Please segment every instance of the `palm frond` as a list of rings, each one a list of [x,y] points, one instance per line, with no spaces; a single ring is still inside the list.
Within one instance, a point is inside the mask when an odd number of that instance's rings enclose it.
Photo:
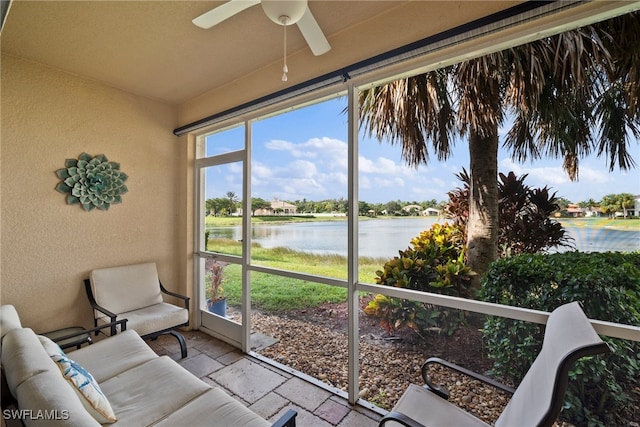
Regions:
[[[400,144],[402,149],[402,157],[409,165],[416,166],[429,161],[429,147],[426,142],[431,140],[432,148],[439,160],[444,160],[450,157],[453,137],[454,117],[448,86],[448,78],[449,74],[447,70],[440,70],[393,82],[361,92],[360,97],[360,113],[361,125],[370,136],[374,136],[380,140],[387,138],[391,144]]]

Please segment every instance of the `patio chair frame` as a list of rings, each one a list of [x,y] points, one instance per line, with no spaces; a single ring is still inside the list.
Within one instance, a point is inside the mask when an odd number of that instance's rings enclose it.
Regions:
[[[149,339],[154,340],[158,338],[161,335],[169,334],[176,338],[179,343],[181,351],[181,358],[187,358],[187,348],[186,343],[182,334],[175,330],[175,328],[189,326],[189,319],[187,322],[173,326],[169,328],[157,331],[141,336],[145,340]],[[110,335],[115,335],[117,332],[115,323],[118,315],[99,305],[96,301],[92,291],[90,279],[84,279],[84,285],[90,304],[92,308],[104,314],[110,318]],[[190,297],[185,296],[174,292],[168,291],[162,284],[160,280],[159,283],[161,293],[177,298],[183,301],[184,306],[189,312],[190,301]],[[98,319],[94,317],[94,327],[98,327]],[[95,334],[102,332],[101,330],[96,330]]]
[[[569,372],[576,361],[585,356],[590,356],[612,352],[609,346],[605,341],[599,343],[589,344],[571,351],[560,361],[556,370],[551,393],[551,402],[537,427],[552,427],[561,412],[569,379]],[[423,387],[442,399],[449,400],[450,392],[443,386],[434,384],[428,374],[428,370],[431,365],[439,365],[467,376],[498,389],[511,395],[515,393],[516,389],[503,384],[498,381],[437,357],[431,357],[424,362],[421,368],[422,377],[425,383]],[[383,426],[387,421],[393,421],[408,427],[426,427],[422,423],[401,412],[392,410],[380,419],[379,426]]]

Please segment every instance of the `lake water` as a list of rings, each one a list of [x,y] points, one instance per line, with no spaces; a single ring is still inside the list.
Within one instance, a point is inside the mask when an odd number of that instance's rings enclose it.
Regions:
[[[328,221],[326,222],[309,222],[254,225],[252,229],[252,242],[257,243],[267,248],[286,247],[296,250],[322,254],[332,253],[347,256],[347,221]],[[359,257],[390,258],[398,255],[398,250],[405,250],[409,245],[411,240],[439,220],[431,217],[412,217],[408,218],[374,219],[359,221]],[[588,252],[621,251],[631,251],[640,249],[640,230],[632,231],[613,230],[604,228],[572,227],[564,227],[573,238],[577,250]],[[222,237],[237,240],[242,239],[241,226],[208,228],[211,238]]]

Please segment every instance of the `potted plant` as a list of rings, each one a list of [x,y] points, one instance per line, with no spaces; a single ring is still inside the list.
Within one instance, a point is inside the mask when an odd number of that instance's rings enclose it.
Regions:
[[[226,298],[223,287],[224,277],[223,271],[225,265],[219,263],[212,259],[207,259],[205,265],[206,272],[205,277],[205,295],[208,311],[223,317],[226,316]]]

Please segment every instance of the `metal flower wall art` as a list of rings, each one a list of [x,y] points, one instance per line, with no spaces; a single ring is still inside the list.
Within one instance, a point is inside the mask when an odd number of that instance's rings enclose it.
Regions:
[[[111,204],[122,203],[121,195],[129,191],[124,183],[128,179],[127,175],[120,171],[119,163],[111,162],[102,154],[93,157],[86,153],[82,153],[78,159],[66,159],[64,168],[56,170],[56,174],[62,181],[56,186],[56,190],[61,193],[67,194],[66,202],[71,205],[80,204],[85,211],[90,211],[96,208],[103,210],[108,210]]]

